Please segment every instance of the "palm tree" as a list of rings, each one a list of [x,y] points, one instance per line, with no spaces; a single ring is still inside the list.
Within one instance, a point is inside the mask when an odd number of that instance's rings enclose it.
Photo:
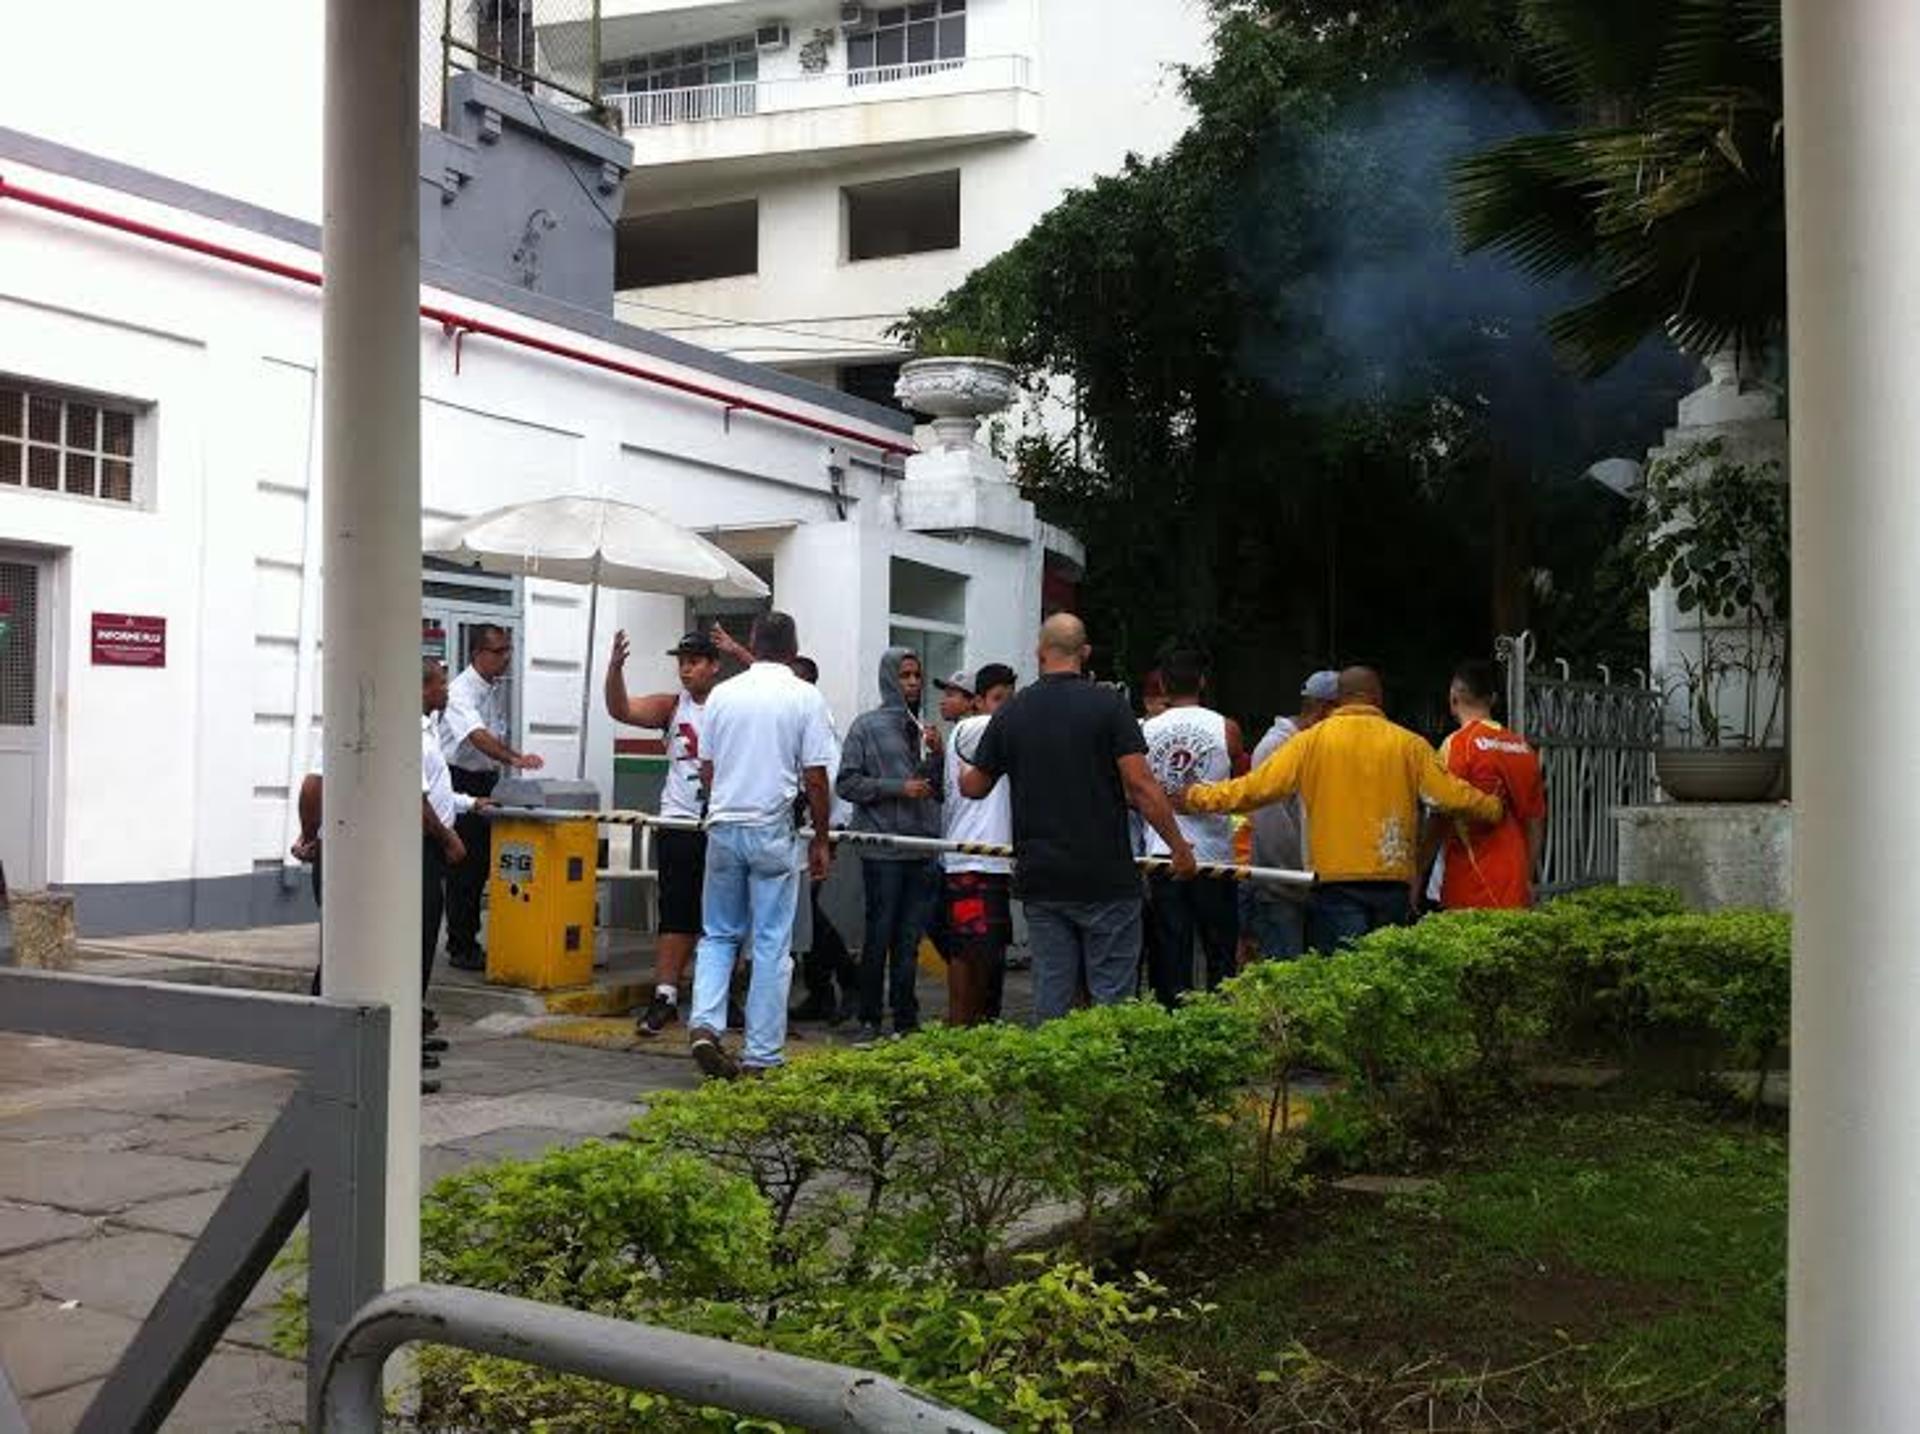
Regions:
[[[1457,163],[1451,183],[1455,221],[1468,251],[1487,248],[1504,253],[1537,278],[1577,272],[1595,282],[1596,294],[1550,319],[1547,330],[1570,364],[1589,376],[1605,371],[1651,334],[1666,332],[1681,348],[1700,356],[1732,346],[1750,357],[1765,353],[1784,333],[1785,245],[1780,14],[1778,0],[1521,0],[1521,23],[1541,71],[1574,122],[1569,127],[1510,140]]]

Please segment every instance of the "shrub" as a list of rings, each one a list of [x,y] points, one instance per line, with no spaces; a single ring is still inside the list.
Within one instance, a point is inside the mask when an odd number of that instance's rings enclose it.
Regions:
[[[824,1052],[759,1079],[664,1095],[632,1126],[630,1143],[592,1144],[451,1176],[428,1197],[422,1222],[425,1277],[549,1301],[882,1371],[1015,1430],[1056,1431],[1098,1421],[1119,1388],[1181,1379],[1179,1370],[1146,1362],[1134,1341],[1140,1327],[1171,1314],[1154,1287],[1101,1282],[1080,1263],[1011,1257],[1018,1234],[1044,1206],[1071,1201],[1087,1249],[1100,1228],[1161,1220],[1177,1201],[1218,1203],[1214,1177],[1232,1178],[1249,1127],[1262,1196],[1311,1149],[1325,1162],[1369,1163],[1509,1088],[1525,1054],[1553,1032],[1598,1019],[1629,1035],[1649,1022],[1708,1030],[1763,1068],[1787,1031],[1790,939],[1784,916],[1680,914],[1672,893],[1633,889],[1581,893],[1536,912],[1463,912],[1376,933],[1330,957],[1260,964],[1173,1012],[1147,1002],[1083,1011],[1035,1030],[999,1025],[932,1032],[872,1049]],[[500,1361],[436,1349],[422,1354],[423,1427],[612,1431],[749,1426],[732,1417]],[[1308,1071],[1333,1076],[1337,1089],[1314,1100],[1304,1139],[1294,1138],[1291,1091]]]
[[[422,1277],[428,1281],[473,1287],[586,1309],[621,1311],[664,1297],[696,1292],[738,1298],[766,1287],[772,1231],[766,1204],[747,1182],[687,1157],[665,1157],[631,1146],[591,1142],[551,1152],[537,1161],[494,1164],[449,1176],[436,1186],[422,1208]]]
[[[1704,1025],[1724,1041],[1731,1052],[1756,1067],[1753,1101],[1758,1107],[1769,1061],[1788,1033],[1791,990],[1791,931],[1788,917],[1777,913],[1728,912],[1709,915],[1671,917],[1642,924],[1635,932],[1635,983],[1644,993],[1652,1019],[1687,1025]]]
[[[1140,1275],[1127,1284],[1100,1281],[1082,1264],[1036,1262],[1032,1272],[1001,1288],[982,1290],[940,1280],[904,1285],[869,1284],[835,1289],[791,1304],[771,1324],[758,1324],[730,1305],[688,1304],[661,1313],[671,1326],[886,1374],[1012,1431],[1059,1434],[1094,1423],[1123,1386],[1134,1399],[1182,1384],[1184,1371],[1146,1354],[1138,1341],[1147,1328],[1188,1314],[1165,1303],[1164,1292]],[[535,1429],[573,1434],[624,1434],[628,1431],[778,1427],[495,1358],[431,1348],[420,1355],[422,1430],[457,1434],[474,1429]]]
[[[1598,886],[1581,889],[1556,898],[1544,910],[1555,915],[1578,913],[1600,922],[1619,923],[1686,914],[1686,907],[1679,893],[1670,888],[1644,886]]]

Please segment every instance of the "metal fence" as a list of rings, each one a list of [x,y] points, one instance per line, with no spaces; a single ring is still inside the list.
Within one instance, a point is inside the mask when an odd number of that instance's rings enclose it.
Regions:
[[[382,1368],[394,1350],[410,1342],[428,1342],[536,1364],[544,1368],[805,1428],[871,1434],[1000,1434],[996,1427],[877,1373],[492,1293],[444,1286],[419,1285],[389,1291],[360,1310],[331,1353],[321,1393],[319,1429],[325,1434],[374,1434],[382,1428]]]
[[[1548,824],[1539,889],[1544,897],[1617,879],[1618,837],[1613,814],[1616,807],[1651,803],[1654,794],[1653,753],[1661,732],[1661,698],[1642,671],[1623,683],[1603,666],[1596,680],[1576,679],[1566,661],[1555,662],[1555,675],[1540,670],[1531,632],[1498,639],[1495,652],[1506,671],[1507,724],[1527,738],[1539,753],[1548,795]]]
[[[271,1067],[300,1077],[285,1107],[240,1172],[78,1423],[79,1434],[141,1434],[158,1429],[296,1226],[308,1215],[312,1256],[308,1286],[310,1392],[317,1396],[326,1353],[383,1283],[388,1021],[386,1008],[321,999],[0,969],[0,1030]],[[0,1416],[10,1400],[0,1373]]]
[[[521,88],[537,98],[565,109],[588,114],[599,108],[601,35],[600,0],[421,0],[422,118],[445,128],[444,104],[450,77],[458,71],[477,71]]]

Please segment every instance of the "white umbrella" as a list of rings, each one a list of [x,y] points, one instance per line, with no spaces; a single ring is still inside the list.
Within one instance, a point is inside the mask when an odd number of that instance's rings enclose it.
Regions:
[[[716,545],[647,509],[608,498],[566,495],[507,506],[437,528],[425,538],[426,552],[504,575],[538,576],[590,586],[588,644],[582,697],[578,773],[584,777],[587,720],[593,676],[599,587],[687,596],[763,598],[771,592],[765,583]]]

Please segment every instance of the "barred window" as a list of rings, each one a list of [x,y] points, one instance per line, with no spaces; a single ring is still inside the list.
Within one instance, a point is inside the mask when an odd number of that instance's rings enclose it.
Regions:
[[[75,392],[36,387],[0,377],[0,484],[129,504],[134,501],[136,411],[126,404]]]

